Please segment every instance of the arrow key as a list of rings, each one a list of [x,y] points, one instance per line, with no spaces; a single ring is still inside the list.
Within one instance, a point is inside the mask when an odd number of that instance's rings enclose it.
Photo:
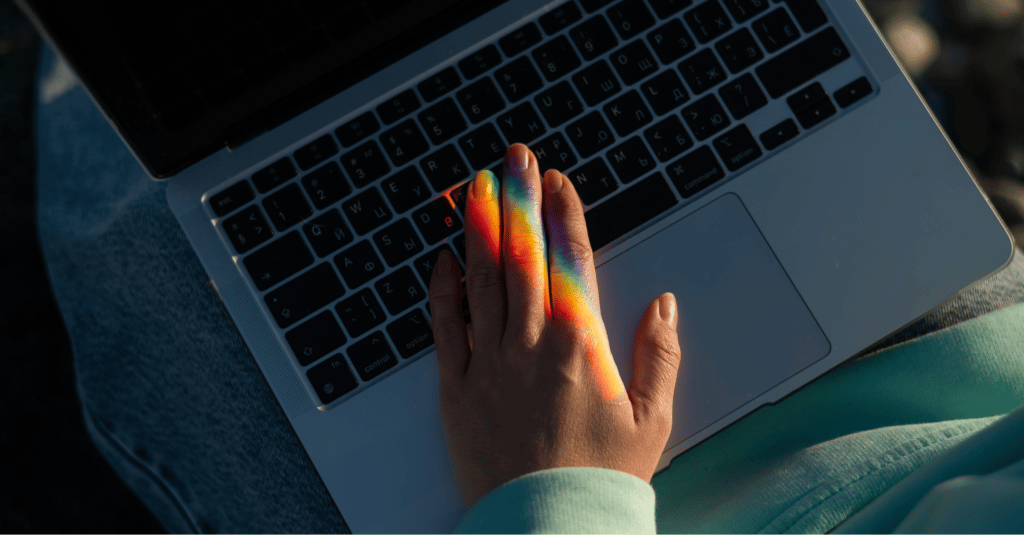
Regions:
[[[836,114],[836,109],[831,100],[826,97],[797,115],[797,117],[802,127],[806,130],[818,125],[826,119]]]

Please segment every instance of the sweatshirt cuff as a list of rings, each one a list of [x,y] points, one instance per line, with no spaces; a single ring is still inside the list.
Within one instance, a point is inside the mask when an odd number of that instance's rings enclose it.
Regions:
[[[483,497],[465,514],[454,533],[656,533],[654,488],[642,479],[622,471],[593,467],[553,468],[531,473],[508,482]]]

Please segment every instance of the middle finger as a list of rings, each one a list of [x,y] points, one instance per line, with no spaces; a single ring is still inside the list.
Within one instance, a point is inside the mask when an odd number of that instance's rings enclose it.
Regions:
[[[536,156],[524,145],[517,143],[510,147],[505,159],[505,178],[502,182],[502,245],[508,307],[508,313],[506,333],[520,337],[523,342],[531,345],[538,340],[546,320],[551,317],[545,235],[541,215],[542,198],[541,179]]]

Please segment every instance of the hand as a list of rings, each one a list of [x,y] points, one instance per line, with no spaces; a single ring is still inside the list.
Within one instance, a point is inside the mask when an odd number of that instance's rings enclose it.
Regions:
[[[440,401],[444,430],[456,481],[467,508],[504,483],[531,472],[558,467],[602,467],[626,472],[649,482],[671,431],[673,396],[680,356],[675,298],[669,292],[652,301],[641,320],[635,342],[634,367],[630,389],[626,390],[610,351],[599,305],[595,270],[582,205],[569,178],[551,169],[541,179],[536,158],[525,145],[517,144],[508,149],[499,202],[498,185],[492,172],[482,170],[470,184],[466,210],[466,287],[472,324],[468,329],[462,318],[460,268],[448,251],[437,259],[429,290],[440,377]]]

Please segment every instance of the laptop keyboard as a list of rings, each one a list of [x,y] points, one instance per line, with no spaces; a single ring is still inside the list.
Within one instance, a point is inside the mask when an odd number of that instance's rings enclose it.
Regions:
[[[492,169],[501,178],[500,164],[509,143],[527,143],[539,158],[541,169],[557,168],[569,175],[586,207],[585,217],[594,250],[606,247],[759,161],[781,147],[874,91],[869,80],[859,74],[831,96],[815,78],[850,58],[850,51],[816,0],[711,0],[695,4],[690,0],[570,0],[437,72],[242,180],[217,190],[208,200],[231,253],[240,257],[240,266],[322,407],[353,394],[433,348],[427,292],[433,265],[441,249],[453,250],[465,260],[462,214],[468,183],[477,169]],[[759,113],[784,96],[787,118],[768,128],[751,129]]]

